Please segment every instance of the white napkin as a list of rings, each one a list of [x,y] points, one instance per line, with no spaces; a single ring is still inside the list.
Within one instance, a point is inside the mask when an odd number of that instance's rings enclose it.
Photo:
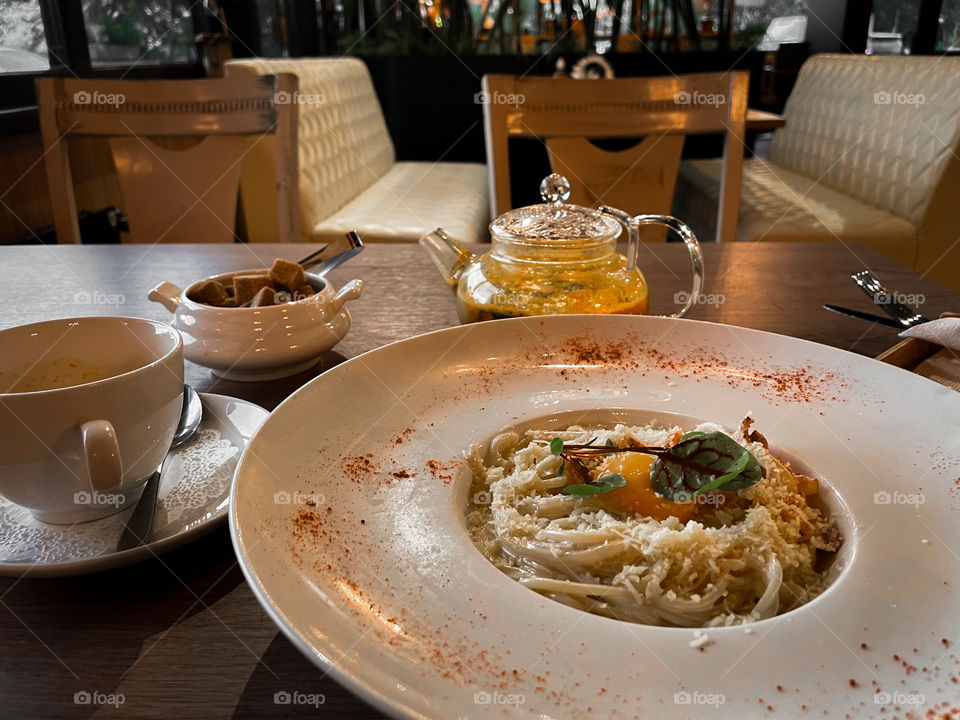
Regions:
[[[900,333],[900,337],[922,339],[951,349],[960,351],[960,317],[945,317],[908,328]]]
[[[921,339],[942,346],[941,350],[918,365],[914,372],[960,392],[960,317],[945,317],[914,326],[900,333],[900,337]]]

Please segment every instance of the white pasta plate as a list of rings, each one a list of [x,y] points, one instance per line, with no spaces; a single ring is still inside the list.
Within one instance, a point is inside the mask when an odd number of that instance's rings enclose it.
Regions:
[[[844,717],[891,717],[954,709],[960,696],[960,631],[955,594],[960,586],[960,394],[889,365],[825,346],[769,333],[694,321],[632,316],[567,316],[504,320],[452,328],[386,346],[336,366],[299,390],[276,409],[246,449],[234,479],[229,524],[244,573],[261,603],[289,639],[318,666],[369,702],[397,717],[425,718]],[[825,591],[800,608],[749,624],[700,630],[623,622],[566,606],[522,586],[496,568],[470,541],[465,514],[472,482],[463,454],[510,426],[560,427],[576,420],[693,426],[706,420],[734,430],[749,412],[774,453],[821,480],[819,497],[844,536]]]

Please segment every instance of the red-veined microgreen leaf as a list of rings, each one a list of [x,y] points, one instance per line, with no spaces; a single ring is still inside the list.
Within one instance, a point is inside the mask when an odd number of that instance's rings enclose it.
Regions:
[[[761,480],[762,472],[756,458],[729,436],[720,432],[687,434],[666,453],[659,454],[650,471],[651,483],[657,494],[669,500],[687,496],[691,493],[697,495],[714,490],[730,491],[748,487]]]

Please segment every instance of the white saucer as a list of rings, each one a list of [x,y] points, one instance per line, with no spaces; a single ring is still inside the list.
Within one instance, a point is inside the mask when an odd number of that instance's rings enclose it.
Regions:
[[[249,402],[221,395],[201,393],[203,416],[200,427],[192,440],[178,449],[166,461],[158,494],[157,513],[150,543],[121,552],[114,551],[125,521],[133,511],[133,507],[99,520],[71,525],[54,525],[39,521],[26,509],[0,497],[0,576],[55,577],[85,574],[128,565],[174,549],[220,526],[226,521],[232,477],[238,461],[249,440],[268,416],[268,411]]]

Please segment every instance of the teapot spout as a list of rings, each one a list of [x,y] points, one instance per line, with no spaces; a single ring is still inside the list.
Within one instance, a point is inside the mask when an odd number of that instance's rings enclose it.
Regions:
[[[456,286],[465,266],[477,256],[465,248],[460,243],[453,239],[440,227],[420,238],[419,242],[425,249],[450,286]]]

